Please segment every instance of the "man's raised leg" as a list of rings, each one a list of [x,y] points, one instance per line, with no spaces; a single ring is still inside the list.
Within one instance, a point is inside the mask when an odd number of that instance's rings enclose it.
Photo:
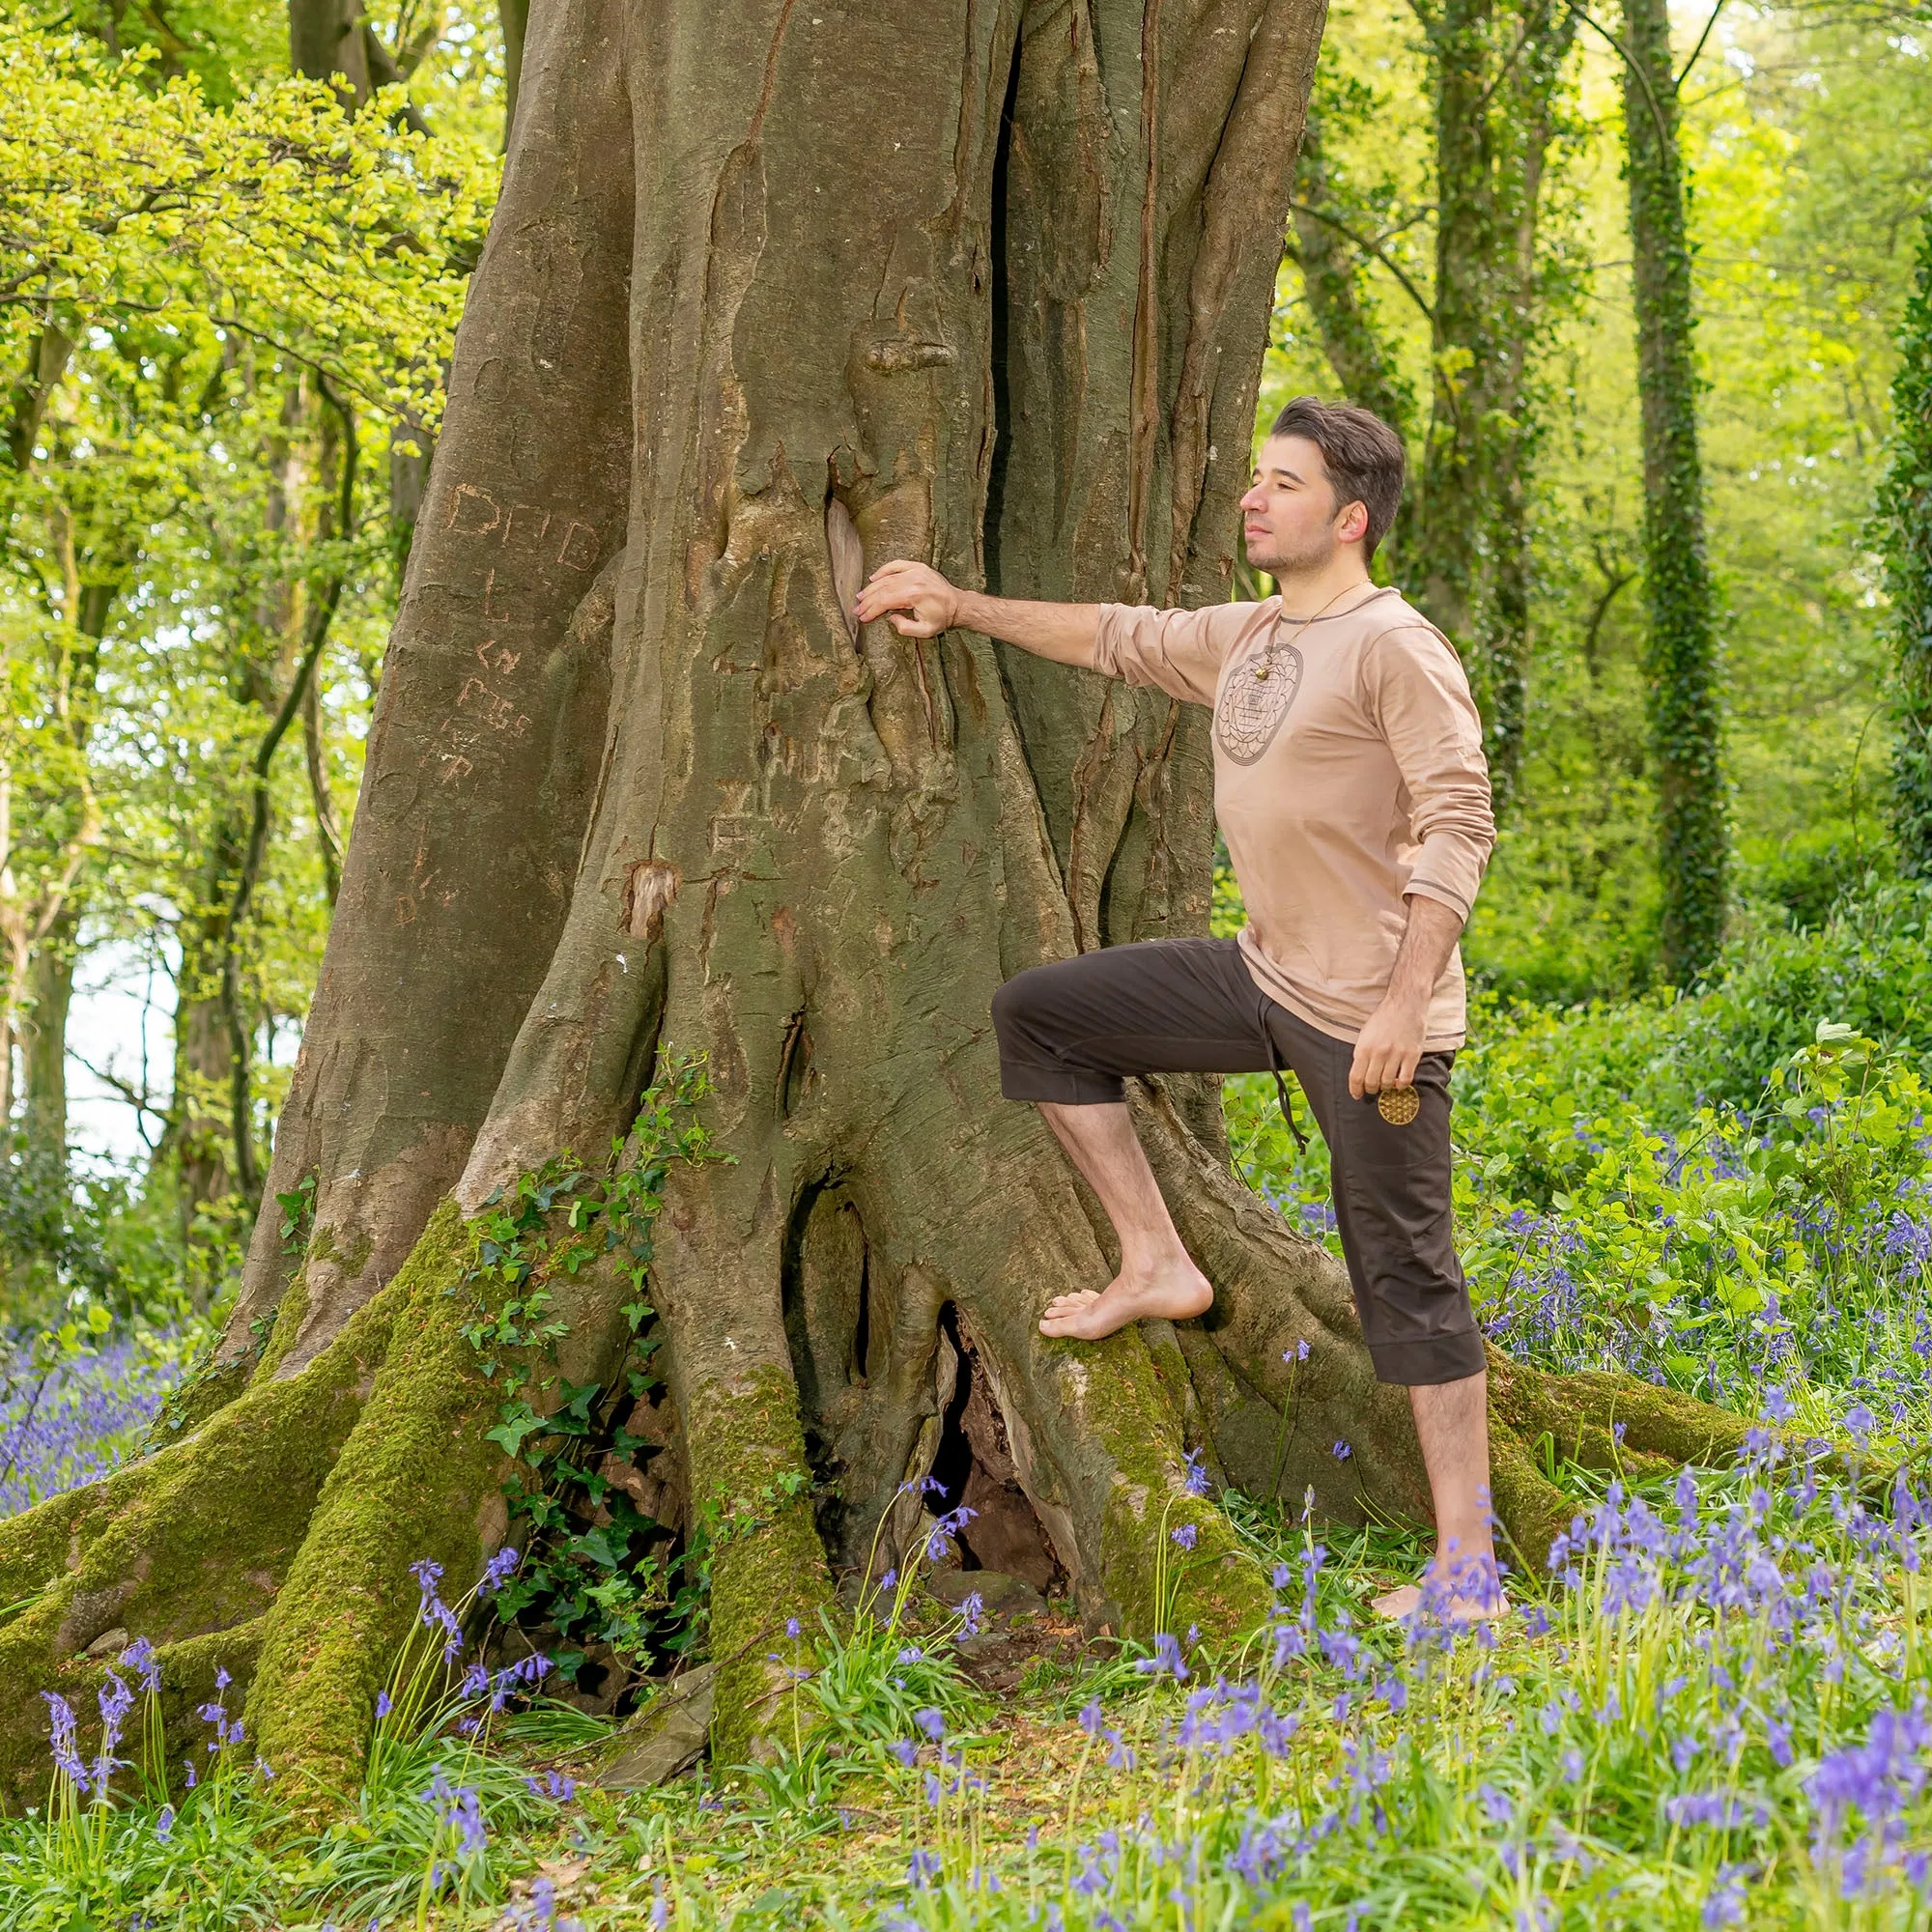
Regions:
[[[1038,1109],[1096,1195],[1114,1226],[1121,1249],[1121,1271],[1105,1290],[1056,1296],[1038,1323],[1042,1334],[1095,1341],[1141,1318],[1181,1320],[1203,1313],[1212,1302],[1212,1288],[1184,1250],[1134,1129],[1128,1108],[1122,1101],[1071,1105],[1041,1101]]]

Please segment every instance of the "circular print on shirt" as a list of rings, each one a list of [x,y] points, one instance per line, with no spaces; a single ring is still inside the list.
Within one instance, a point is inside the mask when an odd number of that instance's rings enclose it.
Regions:
[[[1222,752],[1237,765],[1251,765],[1264,753],[1300,691],[1304,660],[1297,646],[1275,637],[1258,653],[1229,670],[1216,707],[1215,735]]]

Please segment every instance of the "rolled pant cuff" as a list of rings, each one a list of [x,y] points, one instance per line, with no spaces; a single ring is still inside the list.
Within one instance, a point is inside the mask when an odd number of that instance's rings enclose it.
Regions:
[[[1464,1379],[1483,1372],[1487,1365],[1486,1346],[1480,1330],[1473,1327],[1461,1333],[1368,1346],[1378,1380],[1384,1383],[1410,1386],[1437,1385]]]
[[[1003,1061],[1001,1066],[1001,1092],[1007,1100],[1032,1102],[1047,1101],[1063,1104],[1103,1104],[1124,1100],[1124,1083],[1120,1077],[1082,1070]]]

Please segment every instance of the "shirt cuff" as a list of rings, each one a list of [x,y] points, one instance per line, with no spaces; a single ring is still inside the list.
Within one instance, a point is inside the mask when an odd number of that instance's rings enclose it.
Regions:
[[[1472,900],[1445,886],[1426,878],[1412,877],[1404,888],[1405,896],[1412,895],[1426,897],[1451,907],[1465,926],[1472,911]]]

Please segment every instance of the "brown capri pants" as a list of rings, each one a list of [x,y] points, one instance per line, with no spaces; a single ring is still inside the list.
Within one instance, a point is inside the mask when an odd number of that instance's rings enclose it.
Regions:
[[[1330,1149],[1334,1208],[1364,1334],[1379,1380],[1405,1385],[1443,1384],[1481,1373],[1487,1361],[1453,1240],[1450,1176],[1450,1052],[1426,1053],[1414,1079],[1420,1113],[1406,1126],[1384,1122],[1373,1096],[1357,1100],[1348,1093],[1352,1045],[1314,1029],[1259,990],[1234,940],[1186,939],[1120,945],[1025,971],[1002,986],[992,1001],[1006,1098],[1079,1105],[1121,1101],[1124,1075],[1160,1071],[1232,1072],[1293,1069]]]

